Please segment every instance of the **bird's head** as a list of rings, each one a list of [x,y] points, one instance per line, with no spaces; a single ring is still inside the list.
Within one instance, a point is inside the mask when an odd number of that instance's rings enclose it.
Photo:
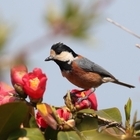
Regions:
[[[45,59],[45,61],[48,61],[52,60],[56,62],[57,61],[66,62],[70,63],[78,56],[71,48],[66,45],[62,43],[57,43],[53,45],[52,46],[50,52],[50,56]]]

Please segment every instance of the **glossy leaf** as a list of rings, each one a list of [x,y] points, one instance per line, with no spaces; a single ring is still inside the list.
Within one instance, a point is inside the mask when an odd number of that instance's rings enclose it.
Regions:
[[[132,102],[130,98],[129,99],[126,104],[125,107],[125,113],[126,121],[129,121],[130,119],[131,108],[132,104],[131,106]]]
[[[93,139],[100,140],[118,140],[118,138],[114,136],[108,134],[100,133],[95,129],[96,130],[84,131],[82,132],[84,136],[85,136],[87,140],[92,140],[90,139],[95,140]]]
[[[58,133],[58,138],[57,136],[58,140],[70,140],[68,139],[75,140],[82,140],[82,138],[74,131],[66,131],[64,132],[62,131]],[[83,139],[84,140],[84,136]]]
[[[75,140],[117,140],[119,139],[115,137],[110,135],[104,134],[97,132],[97,131],[95,128],[94,130],[82,131],[79,135],[77,132],[73,131],[68,131],[62,132],[62,131],[58,133],[58,140],[70,140],[68,139]]]
[[[45,139],[41,131],[37,128],[23,128],[25,129],[20,129],[14,132],[9,136],[7,140],[18,140],[20,138],[26,138],[28,140],[45,140]]]
[[[98,124],[97,119],[93,117],[94,118],[86,117],[85,118],[77,120],[76,119],[77,125],[76,126],[79,131],[88,130],[97,129],[98,128]]]
[[[122,118],[120,112],[117,108],[109,108],[111,109],[107,109],[96,111],[95,111],[91,109],[85,109],[78,112],[81,113],[86,113],[93,114],[93,115],[93,117],[88,117],[88,116],[81,120],[82,121],[78,120],[78,122],[79,122],[76,127],[81,131],[84,130],[89,130],[93,129],[98,128],[97,118],[95,117],[94,116],[95,115],[97,114],[98,115],[101,117],[106,118],[104,119],[108,119],[114,121],[121,122],[122,120]]]
[[[36,122],[35,117],[32,116],[30,119],[29,124],[31,128],[38,128],[38,126]]]
[[[114,108],[105,109],[94,112],[101,117],[105,117],[104,118],[119,122],[122,122],[122,119],[121,114],[119,110],[119,109],[114,107]]]
[[[96,114],[101,117],[112,120],[119,122],[123,121],[122,120],[121,114],[119,110],[119,109],[114,107],[114,108],[105,109],[101,110],[95,111],[92,109],[84,109],[80,111],[79,112],[79,113],[83,113]]]
[[[28,110],[28,115],[27,113],[25,120],[24,118],[23,126],[25,127],[29,127],[30,125],[30,120],[32,116],[35,116],[34,107],[33,107],[29,104],[27,104]]]
[[[92,109],[83,109],[78,112],[80,113],[87,113],[92,114],[96,112]]]
[[[18,130],[21,124],[25,118],[27,114],[28,110],[28,108],[25,103],[21,102],[15,102],[13,103],[8,103],[0,106],[0,139],[5,140],[11,132],[16,130],[17,128]]]
[[[122,117],[120,112],[118,108],[111,108],[107,109],[96,111],[97,115],[99,115],[99,116],[112,121],[117,121],[115,122],[121,123],[122,121]],[[113,134],[118,134],[119,135],[123,133],[116,128],[114,127],[106,130],[109,130],[106,132]]]

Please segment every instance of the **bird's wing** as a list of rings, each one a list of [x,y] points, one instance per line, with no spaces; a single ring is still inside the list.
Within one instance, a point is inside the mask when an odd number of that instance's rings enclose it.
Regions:
[[[88,72],[94,72],[99,74],[104,77],[110,77],[114,79],[117,79],[115,77],[103,68],[95,63],[86,58],[82,57],[73,61],[77,64],[77,65],[83,69]]]

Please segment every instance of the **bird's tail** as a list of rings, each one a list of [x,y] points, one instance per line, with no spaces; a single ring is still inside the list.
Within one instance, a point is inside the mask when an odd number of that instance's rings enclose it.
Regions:
[[[121,82],[117,80],[115,81],[113,81],[113,83],[117,84],[128,87],[129,88],[135,88],[135,86]]]

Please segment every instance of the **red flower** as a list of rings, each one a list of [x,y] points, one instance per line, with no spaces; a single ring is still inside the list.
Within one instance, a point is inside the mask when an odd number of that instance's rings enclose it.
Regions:
[[[24,65],[15,65],[17,66],[13,66],[11,69],[11,81],[14,87],[15,83],[17,85],[23,86],[24,82],[23,84],[22,78],[27,72],[27,67]]]
[[[80,92],[80,90],[74,89],[70,92],[74,94],[76,93],[76,98],[74,97],[72,97],[74,102],[75,102],[75,106],[80,110],[81,109],[90,108],[96,110],[97,110],[97,105],[98,107],[96,96],[94,93],[94,91],[93,93],[91,89],[90,89],[86,91]],[[92,92],[92,94],[90,94],[90,95],[87,99],[80,101],[82,102],[77,102],[79,98],[80,98],[84,97],[90,93]]]
[[[13,96],[15,93],[14,89],[10,86],[5,83],[1,82],[0,83],[0,105],[7,103],[12,102],[16,100],[16,97]]]
[[[32,99],[38,99],[42,98],[43,95],[46,88],[46,84],[47,78],[45,74],[43,74],[40,68],[35,68],[33,71],[33,72],[28,73],[24,75],[22,79],[24,84],[23,87],[24,90],[27,95],[30,95],[28,96]]]
[[[73,126],[74,124],[75,126],[75,122],[72,122],[74,121],[70,119],[72,119],[72,115],[70,111],[66,108],[68,107],[63,107],[56,110],[55,108],[50,106],[50,105],[43,103],[42,104],[38,104],[37,107],[38,111],[36,115],[36,121],[39,127],[46,128],[48,126],[52,127],[55,131],[57,129],[60,124],[60,129],[64,129],[63,128],[64,123],[61,122],[65,121],[69,123],[68,124]]]
[[[38,126],[43,128],[47,128],[48,125],[47,124],[40,114],[41,113],[37,112],[36,117],[36,121]]]
[[[69,110],[64,107],[62,108],[60,108],[56,110],[56,111],[60,118],[64,119],[66,121],[70,119],[71,119],[72,115],[69,111]]]

